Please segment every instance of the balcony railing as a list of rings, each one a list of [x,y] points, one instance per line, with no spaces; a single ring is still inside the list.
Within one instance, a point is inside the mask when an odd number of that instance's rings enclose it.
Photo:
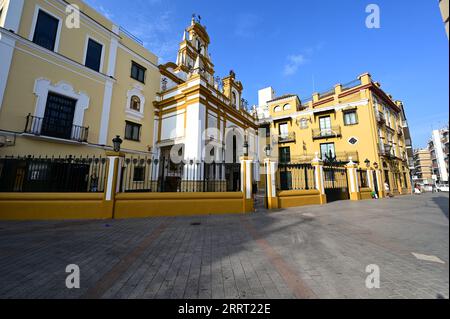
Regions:
[[[287,134],[281,134],[277,136],[276,137],[276,141],[277,139],[278,143],[282,143],[295,142],[296,140],[296,136],[295,132],[290,132]]]
[[[335,152],[334,156],[329,156],[327,157],[322,155],[321,158],[326,166],[326,164],[341,163],[346,163],[350,162],[350,160],[356,163],[359,163],[359,155],[357,151],[353,151],[349,152]]]
[[[379,144],[379,151],[381,156],[389,157],[393,157],[392,153],[392,145],[388,144]]]
[[[337,137],[341,136],[341,127],[339,126],[333,126],[333,127],[326,129],[313,129],[312,131],[312,135],[313,139],[319,139],[326,138]]]
[[[87,142],[88,138],[88,134],[89,128],[70,124],[71,125],[66,125],[63,121],[55,119],[47,118],[42,118],[33,116],[29,114],[26,119],[26,124],[25,128],[24,133],[32,134],[38,136],[44,136],[70,140],[78,142]]]
[[[377,119],[377,122],[381,124],[387,123],[386,122],[386,121],[384,113],[382,111],[378,111],[376,115]]]

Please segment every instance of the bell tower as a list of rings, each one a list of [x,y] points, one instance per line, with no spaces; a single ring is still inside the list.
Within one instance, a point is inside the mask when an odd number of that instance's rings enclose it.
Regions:
[[[210,39],[205,27],[201,23],[201,17],[193,14],[190,26],[187,27],[183,32],[182,42],[180,44],[177,57],[177,65],[179,69],[187,73],[193,72],[201,74],[207,79],[208,83],[212,84],[214,80],[214,65],[212,64],[208,49],[210,43]]]
[[[223,92],[225,96],[229,99],[232,107],[238,110],[240,110],[242,106],[241,104],[241,100],[243,88],[243,86],[241,82],[236,80],[236,76],[235,71],[231,70],[228,76],[223,79]]]

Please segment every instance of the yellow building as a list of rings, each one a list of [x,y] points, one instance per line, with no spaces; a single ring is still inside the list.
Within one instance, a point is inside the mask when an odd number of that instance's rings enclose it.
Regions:
[[[394,100],[391,96],[383,91],[379,83],[373,81],[369,73],[361,75],[356,81],[343,85],[339,84],[329,91],[322,93],[315,93],[309,101],[302,101],[295,95],[287,95],[275,97],[272,87],[259,91],[259,98],[258,115],[261,127],[268,127],[271,131],[272,156],[276,157],[279,162],[311,162],[317,154],[327,165],[343,165],[351,161],[356,162],[361,169],[368,167],[382,170],[382,184],[388,183],[390,191],[396,194],[404,194],[409,193],[411,188],[410,173],[408,162],[408,151],[411,142],[405,140],[405,132],[407,125],[402,103]]]
[[[432,165],[432,161],[430,151],[427,149],[418,149],[414,151],[414,169],[413,174],[414,174],[413,178],[415,183],[419,183],[425,185],[432,185],[433,181],[432,174],[433,176]]]
[[[162,160],[173,160],[174,154],[179,155],[179,161],[202,161],[207,160],[219,163],[239,163],[242,155],[249,155],[256,160],[258,140],[257,135],[257,125],[255,117],[246,110],[246,102],[242,97],[243,87],[242,83],[236,79],[236,74],[232,71],[224,78],[215,77],[214,65],[208,51],[210,39],[205,27],[194,17],[189,25],[183,33],[177,56],[176,63],[170,62],[160,66],[162,76],[160,92],[155,103],[155,120],[154,149],[156,156]],[[234,166],[227,166],[228,169],[215,176],[197,176],[201,179],[208,178],[228,181],[228,189],[236,189],[239,185],[239,167],[234,167],[233,171],[228,171]],[[186,166],[181,171],[177,165],[164,165],[158,173],[162,176],[171,176],[184,179],[191,174]],[[248,154],[244,153],[244,144],[248,150]]]
[[[157,57],[143,47],[139,40],[79,0],[71,0],[72,7],[64,0],[0,0],[0,156],[13,155],[102,155],[111,148],[113,138],[119,134],[123,140],[122,151],[128,153],[149,154],[153,141],[153,130],[154,108],[152,103],[160,86],[160,76]]]

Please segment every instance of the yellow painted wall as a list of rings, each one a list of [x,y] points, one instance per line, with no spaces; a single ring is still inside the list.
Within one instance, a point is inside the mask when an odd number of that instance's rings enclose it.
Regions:
[[[320,192],[317,190],[308,190],[304,191],[282,191],[278,192],[278,207],[283,208],[296,207],[308,205],[320,205]]]
[[[45,193],[35,193],[31,194],[19,193],[0,193],[0,220],[56,220],[79,219],[107,219],[112,217],[112,209],[103,200],[103,193],[78,194],[70,193],[65,194]]]
[[[135,218],[165,216],[186,216],[199,215],[243,213],[243,193],[238,192],[236,193],[135,193],[121,193],[116,196],[115,211],[115,217],[119,219],[126,218]]]
[[[84,120],[84,126],[89,127],[89,141],[98,141],[101,117],[101,107],[103,103],[104,81],[100,78],[87,72],[79,71],[74,72],[66,70],[74,68],[66,63],[57,62],[48,54],[39,52],[35,50],[17,44],[19,48],[23,48],[40,58],[18,50],[14,54],[2,107],[0,111],[0,128],[4,130],[23,132],[26,124],[26,117],[29,113],[34,114],[37,100],[36,96],[33,92],[35,81],[40,78],[51,79],[53,84],[63,81],[72,85],[76,92],[84,91],[90,98],[90,107],[85,111]],[[45,61],[50,59],[53,63]],[[42,146],[36,145],[36,149]]]
[[[372,199],[371,192],[372,194],[372,190],[369,188],[362,188],[360,189],[361,197],[360,195],[361,199],[361,200],[365,200]]]
[[[99,141],[106,81],[114,81],[107,140],[107,145],[112,146],[111,139],[120,134],[124,142],[121,150],[132,153],[139,152],[148,154],[149,148],[153,143],[154,109],[153,103],[160,85],[160,74],[157,66],[158,57],[120,31],[120,38],[112,33],[114,24],[80,0],[73,1],[85,15],[81,14],[81,27],[77,29],[70,29],[65,26],[65,5],[56,0],[25,0],[18,34],[25,39],[30,38],[34,13],[37,6],[60,18],[63,22],[59,39],[58,54],[39,48],[27,40],[18,40],[16,44],[3,101],[0,111],[0,129],[17,135],[15,146],[0,149],[0,155],[33,155],[37,154],[54,155],[67,152],[63,155],[97,155]],[[72,86],[76,93],[82,92],[90,98],[89,107],[85,112],[82,126],[89,128],[88,147],[70,142],[30,138],[21,136],[24,130],[28,113],[34,115],[37,102],[37,98],[33,92],[36,80],[41,78],[48,79],[53,86],[62,81]],[[135,61],[146,68],[146,82],[142,91],[146,100],[144,118],[137,121],[126,116],[127,92],[139,83],[131,78],[131,61]],[[87,35],[103,44],[103,61],[100,73],[91,70],[83,66]],[[126,120],[142,124],[141,139],[138,143],[124,140]],[[113,80],[106,76],[112,40],[114,38],[119,40],[116,62],[116,70]],[[68,57],[72,62],[63,59]]]

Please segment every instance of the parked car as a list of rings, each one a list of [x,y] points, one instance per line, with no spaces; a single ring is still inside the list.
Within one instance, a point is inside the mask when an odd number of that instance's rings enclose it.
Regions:
[[[437,184],[436,186],[436,190],[439,192],[449,192],[449,185],[447,184]]]

